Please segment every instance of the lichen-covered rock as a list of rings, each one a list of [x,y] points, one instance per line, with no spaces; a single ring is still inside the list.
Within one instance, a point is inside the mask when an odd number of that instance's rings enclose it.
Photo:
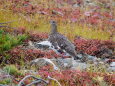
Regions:
[[[30,66],[34,65],[37,69],[38,69],[44,66],[48,66],[48,65],[53,67],[55,71],[56,70],[60,70],[59,69],[50,59],[44,58],[39,58],[34,60],[33,59],[30,63]]]
[[[79,69],[80,70],[84,70],[89,68],[93,65],[96,67],[100,65],[101,65],[104,70],[108,71],[112,72],[110,71],[115,71],[115,67],[114,67],[112,62],[110,65],[106,63],[105,62],[105,61],[100,59],[94,60],[94,62],[91,60],[86,61],[88,62],[82,62],[79,60],[75,60],[72,58],[55,58],[51,59],[43,58],[39,58],[37,59],[36,59],[30,62],[30,65],[34,65],[37,69],[39,69],[45,66],[53,66],[51,67],[55,70],[60,70],[58,71],[62,70],[75,69],[73,70]],[[98,71],[98,68],[97,69]]]
[[[73,64],[72,59],[73,58],[58,58],[56,59],[52,59],[52,60],[56,66],[57,66],[62,70],[71,69],[72,65],[73,66],[72,62]]]

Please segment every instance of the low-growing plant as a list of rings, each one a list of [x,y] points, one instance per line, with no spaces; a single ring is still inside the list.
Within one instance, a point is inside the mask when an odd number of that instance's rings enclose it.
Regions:
[[[19,43],[19,44],[23,42],[26,38],[27,39],[28,36],[25,34],[21,34],[23,35],[19,35],[18,34],[17,39]]]
[[[73,40],[73,37],[77,35],[84,36],[82,37],[93,39],[98,39],[105,40],[109,39],[110,35],[111,35],[106,29],[110,28],[112,28],[108,30],[110,31],[112,30],[114,26],[114,21],[113,21],[108,20],[112,18],[113,15],[108,14],[111,16],[109,19],[108,17],[104,16],[103,12],[101,13],[100,9],[96,9],[100,12],[91,12],[90,16],[85,16],[84,13],[88,10],[83,10],[83,13],[81,9],[78,9],[72,10],[72,8],[55,8],[55,5],[54,6],[54,8],[49,8],[43,7],[41,6],[38,10],[38,7],[33,4],[30,4],[30,2],[35,2],[28,0],[27,2],[22,0],[20,2],[18,1],[15,2],[5,1],[9,3],[7,4],[6,5],[6,10],[1,10],[0,13],[1,15],[0,20],[3,22],[9,20],[13,21],[14,19],[15,21],[9,25],[13,26],[11,27],[16,27],[22,29],[22,28],[24,29],[25,28],[29,30],[36,30],[40,32],[48,32],[50,31],[49,26],[49,20],[51,20],[53,15],[55,15],[57,21],[59,21],[59,31],[67,36],[72,40]],[[63,16],[59,16],[55,14],[52,14],[52,11],[55,11],[60,13],[64,15]],[[111,24],[105,24],[105,22],[109,22]],[[41,12],[41,14],[38,14],[38,12]],[[103,32],[103,28],[107,28],[104,30]],[[49,16],[46,15],[51,15],[51,17]],[[52,3],[49,3],[46,4],[51,4]],[[112,21],[113,22],[113,23],[111,26]],[[42,3],[39,1],[38,1],[38,2]],[[10,5],[8,4],[11,3]],[[13,5],[16,4],[18,5]],[[5,15],[8,14],[10,15]],[[114,36],[112,39],[113,40]],[[47,2],[46,0],[45,2]],[[108,13],[107,11],[106,13]],[[97,34],[98,32],[98,36]],[[2,9],[2,6],[1,7]],[[71,33],[73,34],[70,34]]]
[[[113,77],[110,77],[113,75],[114,77],[114,74],[108,74],[105,72],[106,73],[100,72],[90,72],[86,71],[74,70],[66,70],[62,71],[58,72],[60,71],[55,71],[51,70],[51,68],[47,66],[42,68],[38,71],[39,76],[40,74],[42,78],[47,78],[49,76],[54,78],[58,80],[62,86],[86,86],[84,85],[89,86],[101,86],[106,85],[104,86],[114,85],[115,83]],[[55,86],[57,84],[55,83],[50,83],[51,86]]]
[[[6,65],[3,69],[4,71],[11,75],[13,75],[18,76],[23,75],[17,68],[15,65]]]
[[[93,64],[92,63],[88,69],[87,67],[87,71],[92,73],[96,72],[100,72],[105,73],[107,72],[107,69],[109,65],[107,64],[104,65],[104,63],[98,63],[97,65]]]
[[[17,36],[14,36],[8,33],[7,34],[3,34],[3,31],[0,35],[0,39],[1,37],[0,42],[0,50],[1,52],[4,51],[11,49],[12,47],[22,43],[27,37],[27,35],[23,34],[21,36],[21,34]]]
[[[0,29],[0,34],[3,34],[4,30]]]
[[[113,47],[115,42],[111,41],[107,40],[109,41],[104,41],[92,39],[93,40],[89,39],[86,39],[81,37],[77,37],[74,41],[75,47],[76,45],[76,50],[80,52],[86,53],[90,55],[96,56],[102,58],[100,57],[105,58],[111,58],[113,54],[115,48]]]
[[[16,64],[14,63],[19,64],[20,64],[26,61],[30,61],[37,58],[42,58],[40,57],[45,58],[55,58],[53,57],[57,58],[60,56],[58,55],[53,51],[51,50],[47,51],[45,51],[38,49],[23,49],[22,50],[23,46],[19,47],[19,46],[15,48],[14,48],[7,53],[10,57],[8,60],[10,64],[11,63]],[[63,54],[62,56],[64,57]],[[13,59],[10,59],[11,58]]]
[[[0,79],[0,84],[7,85],[11,83],[11,79],[9,78],[3,80],[1,81]]]

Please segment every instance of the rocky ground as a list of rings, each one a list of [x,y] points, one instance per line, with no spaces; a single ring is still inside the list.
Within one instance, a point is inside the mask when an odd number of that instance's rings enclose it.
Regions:
[[[54,68],[54,69],[58,70],[71,69],[77,69],[77,68],[81,70],[88,69],[86,68],[90,67],[91,64],[94,64],[96,66],[100,65],[104,65],[107,70],[111,72],[111,71],[115,71],[114,68],[115,70],[115,63],[113,62],[109,63],[109,64],[107,63],[108,59],[104,58],[106,59],[101,59],[94,56],[93,56],[86,54],[78,54],[78,58],[79,57],[84,60],[82,60],[78,59],[80,60],[75,60],[72,58],[65,58],[61,57],[59,58],[55,58],[55,57],[51,59],[43,58],[39,58],[34,60],[29,64],[33,64],[37,66],[35,67],[39,67],[38,68],[42,66],[44,66],[48,64],[53,66]],[[31,47],[35,49],[40,49],[45,51],[48,52],[47,50],[54,50],[57,54],[61,54],[58,52],[59,51],[53,48],[50,48],[54,45],[51,45],[51,43],[47,41],[41,41],[43,42],[39,42],[34,45],[33,43],[33,45],[29,42],[30,43],[28,47]],[[69,57],[69,54],[65,52],[64,56],[65,55],[66,56],[68,55]]]
[[[114,86],[115,84],[115,26],[115,1],[113,0],[0,0],[0,86]],[[55,20],[58,24],[59,32],[65,36],[74,44],[76,48],[76,52],[78,52],[78,57],[81,59],[75,60],[66,52],[60,53],[59,50],[56,50],[49,41],[47,41],[49,34],[50,29],[49,24],[49,20]]]

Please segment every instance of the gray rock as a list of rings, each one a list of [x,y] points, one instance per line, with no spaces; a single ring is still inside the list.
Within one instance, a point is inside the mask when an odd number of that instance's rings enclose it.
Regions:
[[[115,67],[109,67],[108,70],[110,72],[115,72]]]
[[[78,5],[77,3],[72,6],[75,8],[80,7],[80,5]]]
[[[85,63],[77,61],[75,62],[73,62],[73,67],[70,69],[76,69],[83,70],[89,67],[89,65]]]
[[[110,66],[113,67],[115,67],[115,62],[111,62]]]
[[[40,58],[33,60],[30,62],[30,66],[34,65],[37,69],[42,68],[40,67],[47,66],[48,65],[53,66],[54,70],[59,70],[59,69],[50,59],[44,58]]]
[[[101,59],[94,56],[91,56],[87,54],[81,53],[82,54],[77,54],[77,56],[78,56],[80,60],[75,60],[72,58],[60,58],[62,57],[58,58],[49,59],[45,58],[39,58],[34,60],[30,62],[31,65],[35,65],[37,69],[41,68],[41,67],[49,65],[53,67],[55,71],[56,70],[60,70],[73,69],[78,69],[83,70],[89,67],[89,64],[93,64],[97,65],[100,64],[105,65],[107,64],[105,60],[106,59]],[[58,52],[58,50],[54,48],[54,46],[48,41],[41,41],[43,42],[39,42],[37,43],[36,41],[36,44],[38,45],[35,46],[35,43],[31,43],[30,44],[33,48],[37,48],[36,46],[40,46],[42,47],[38,49],[48,50],[52,49],[53,50],[58,54],[60,54],[60,52]],[[115,71],[115,67],[113,67],[113,64],[115,63],[111,63],[110,66],[111,67],[104,67],[109,71]],[[63,53],[65,53],[65,57],[66,56],[70,55],[66,52],[64,50]],[[47,48],[45,47],[48,46]]]
[[[73,65],[72,62],[72,58],[64,58],[66,59],[60,58],[56,58],[58,59],[52,59],[52,60],[56,66],[57,66],[62,70],[70,69]]]
[[[37,69],[38,69],[44,66],[49,65],[53,67],[55,71],[56,70],[63,70],[72,69],[77,70],[75,69],[84,70],[88,68],[92,65],[98,66],[100,65],[103,67],[101,68],[105,68],[103,69],[109,71],[107,72],[115,71],[115,65],[114,67],[115,63],[115,62],[114,62],[109,65],[106,63],[104,63],[104,61],[100,59],[98,59],[94,62],[90,64],[89,62],[82,62],[79,60],[75,60],[72,58],[55,58],[51,59],[43,58],[38,58],[38,59],[31,61],[30,65],[31,63],[31,65],[35,65]]]
[[[111,62],[110,64],[110,68],[109,66],[108,71],[112,71],[115,72],[115,62]]]
[[[91,0],[85,0],[84,3],[84,7],[91,6],[96,6],[95,2],[94,2]]]

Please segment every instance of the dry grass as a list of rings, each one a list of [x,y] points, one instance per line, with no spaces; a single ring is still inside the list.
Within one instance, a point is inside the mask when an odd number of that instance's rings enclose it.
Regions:
[[[0,10],[0,20],[1,24],[3,22],[13,21],[13,22],[9,24],[12,27],[24,27],[28,30],[33,30],[41,32],[48,32],[49,34],[50,28],[50,23],[49,25],[50,17],[49,18],[41,15],[39,14],[35,14],[34,16],[30,15],[32,16],[25,16],[22,14],[16,14],[11,11],[7,10],[8,11],[4,10]],[[110,35],[108,32],[97,29],[97,30],[93,28],[88,28],[86,25],[82,26],[81,26],[76,23],[66,23],[66,24],[62,22],[59,22],[58,24],[59,32],[66,35],[69,39],[74,40],[72,39],[76,36],[81,36],[89,39],[93,39],[108,40]]]

